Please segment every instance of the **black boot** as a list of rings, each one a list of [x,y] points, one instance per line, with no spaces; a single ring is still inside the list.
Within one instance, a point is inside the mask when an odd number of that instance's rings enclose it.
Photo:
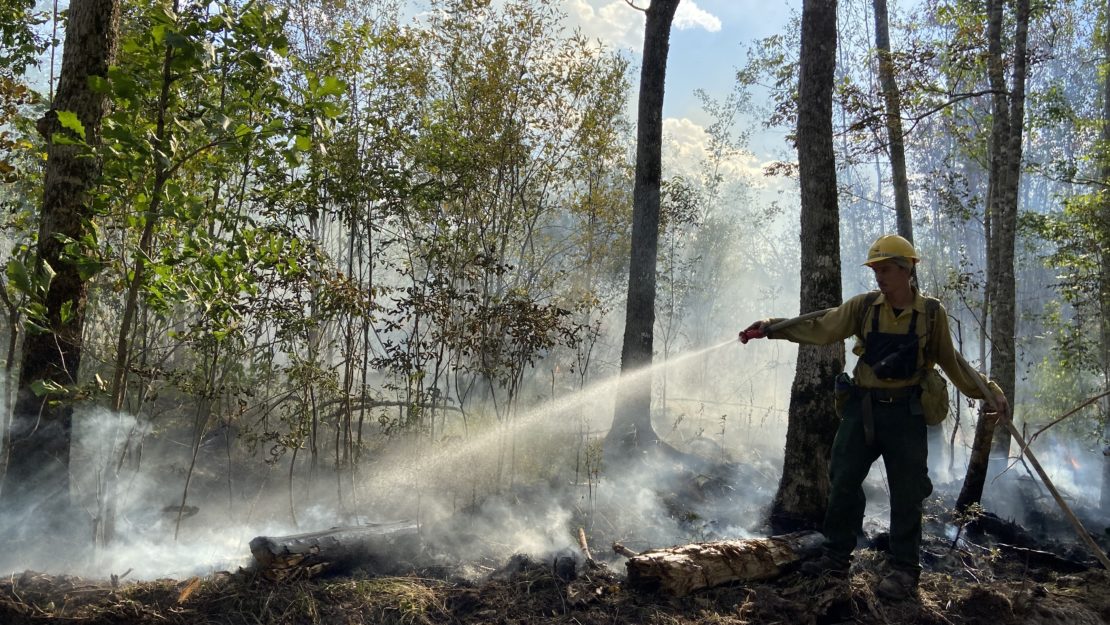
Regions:
[[[883,599],[894,601],[904,600],[916,594],[919,576],[919,572],[896,567],[892,567],[888,575],[882,579],[876,588],[876,594]]]
[[[804,575],[808,577],[818,577],[827,575],[842,576],[847,575],[850,567],[850,557],[836,554],[825,549],[821,555],[811,560],[806,561],[800,566],[799,571]]]

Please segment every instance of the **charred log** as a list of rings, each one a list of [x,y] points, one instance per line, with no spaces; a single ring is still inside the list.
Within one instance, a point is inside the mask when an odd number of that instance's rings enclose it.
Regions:
[[[612,546],[613,551],[618,554],[627,558],[631,558],[635,557],[639,555],[638,553],[628,548],[621,543],[615,542]]]
[[[1020,525],[1011,520],[1004,519],[992,513],[985,512],[974,519],[968,526],[968,530],[972,533],[987,534],[994,537],[998,541],[1024,548],[1037,547],[1041,543],[1033,535]]]
[[[290,536],[275,537],[259,536],[250,541],[250,549],[256,561],[259,574],[267,580],[278,582],[314,577],[326,573],[337,573],[358,569],[372,574],[383,575],[400,573],[412,568],[412,561],[419,555],[420,543],[417,523],[409,521],[397,522],[338,528]]]
[[[630,558],[626,564],[629,587],[645,592],[659,592],[678,597],[684,596],[696,591],[738,581],[754,581],[774,578],[788,571],[797,562],[816,553],[825,539],[819,532],[798,532],[776,537],[707,542],[650,550]]]
[[[1089,570],[1098,564],[1093,562],[1084,562],[1071,559],[1046,551],[1002,543],[996,544],[1000,550],[1021,560],[1031,567],[1045,568],[1062,573],[1076,573]]]

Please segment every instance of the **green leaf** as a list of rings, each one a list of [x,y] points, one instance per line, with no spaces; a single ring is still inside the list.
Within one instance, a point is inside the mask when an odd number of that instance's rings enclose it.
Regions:
[[[41,397],[51,394],[68,394],[69,389],[53,381],[40,379],[33,382],[30,386],[31,390],[36,396]]]
[[[324,78],[323,82],[317,90],[317,96],[321,97],[336,96],[342,95],[346,92],[347,86],[345,82],[334,76],[328,76]]]
[[[188,38],[175,31],[168,31],[165,36],[165,40],[167,45],[173,48],[180,49],[184,49],[190,47],[191,43]]]
[[[11,284],[19,291],[25,294],[31,294],[31,282],[30,275],[25,265],[17,259],[13,259],[8,262],[5,272]]]
[[[71,300],[63,303],[59,311],[59,317],[61,324],[66,325],[72,323],[75,318],[76,312],[76,303]]]
[[[59,133],[51,134],[51,142],[56,145],[84,145],[84,142]]]
[[[143,49],[142,45],[134,38],[127,38],[121,45],[121,50],[127,54],[136,54],[142,51]]]
[[[98,259],[86,256],[75,259],[75,264],[81,280],[85,281],[89,280],[99,273],[105,268],[106,264]]]
[[[340,106],[330,101],[328,102],[324,102],[320,107],[321,110],[328,119],[335,119],[339,117],[344,113],[344,109]]]
[[[57,111],[57,118],[61,126],[74,132],[83,142],[86,138],[85,129],[75,113],[71,111]]]
[[[102,94],[109,93],[111,88],[108,80],[104,77],[96,75],[90,75],[86,80],[91,91]]]
[[[313,145],[311,139],[306,136],[297,135],[295,139],[296,150],[303,152],[311,151]]]
[[[166,3],[159,3],[152,12],[152,17],[156,22],[160,22],[164,24],[175,24],[178,18],[176,14],[172,10]]]

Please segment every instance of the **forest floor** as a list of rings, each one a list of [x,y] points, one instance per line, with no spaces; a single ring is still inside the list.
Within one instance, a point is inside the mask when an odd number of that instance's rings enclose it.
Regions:
[[[1110,624],[1110,575],[1080,545],[1048,539],[1068,535],[1061,518],[1039,526],[1050,531],[1040,536],[1000,519],[984,532],[960,531],[942,520],[951,502],[936,494],[928,503],[923,551],[924,571],[917,594],[909,599],[891,602],[876,597],[874,590],[884,570],[881,533],[868,548],[857,550],[849,577],[809,579],[789,570],[775,579],[727,585],[678,598],[635,591],[626,584],[622,559],[606,563],[580,558],[572,575],[552,557],[518,555],[501,561],[465,562],[466,576],[440,568],[378,578],[355,571],[329,577],[271,583],[248,569],[198,578],[131,582],[89,579],[24,571],[0,579],[0,625],[26,625],[43,623],[177,625],[204,623],[236,625],[364,624],[413,625],[507,624],[812,625],[845,623],[880,624],[1071,625]],[[1098,540],[1107,543],[1107,530],[1098,526]]]
[[[248,573],[222,574],[203,579],[169,580],[122,584],[24,572],[0,581],[0,622],[10,625],[41,623],[136,624],[392,624],[405,625],[490,623],[607,625],[618,623],[674,625],[715,624],[755,625],[845,623],[886,624],[1043,624],[1078,625],[1110,623],[1110,575],[1104,569],[1065,574],[1026,568],[1015,562],[1000,562],[986,570],[966,570],[961,574],[925,571],[916,597],[894,603],[875,597],[875,552],[862,551],[849,578],[805,579],[794,572],[768,582],[730,585],[679,599],[637,593],[626,588],[618,574],[606,566],[587,566],[573,581],[560,581],[550,565],[518,558],[507,568],[479,583],[453,582],[418,576],[363,578],[355,576],[272,584]]]

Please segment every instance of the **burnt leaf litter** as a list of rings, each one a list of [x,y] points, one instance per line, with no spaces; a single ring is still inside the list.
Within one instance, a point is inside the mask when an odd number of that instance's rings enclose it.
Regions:
[[[635,591],[626,585],[623,558],[607,552],[610,544],[621,537],[592,534],[589,547],[596,560],[565,552],[543,556],[516,555],[499,562],[491,559],[414,567],[404,573],[381,576],[356,568],[312,578],[293,576],[276,583],[247,568],[199,578],[130,582],[113,577],[106,580],[23,571],[0,578],[0,625],[25,625],[45,623],[166,625],[206,623],[236,625],[280,624],[403,625],[491,624],[825,625],[842,623],[958,625],[1081,625],[1110,623],[1110,575],[1069,533],[1065,521],[1046,510],[1030,528],[985,513],[957,527],[947,520],[952,501],[941,493],[928,501],[923,546],[924,570],[917,593],[905,601],[884,601],[874,593],[885,569],[881,527],[856,554],[848,575],[811,579],[790,571],[775,579],[756,583],[734,583],[679,598]],[[1107,529],[1085,519],[1104,549],[1110,541]]]

